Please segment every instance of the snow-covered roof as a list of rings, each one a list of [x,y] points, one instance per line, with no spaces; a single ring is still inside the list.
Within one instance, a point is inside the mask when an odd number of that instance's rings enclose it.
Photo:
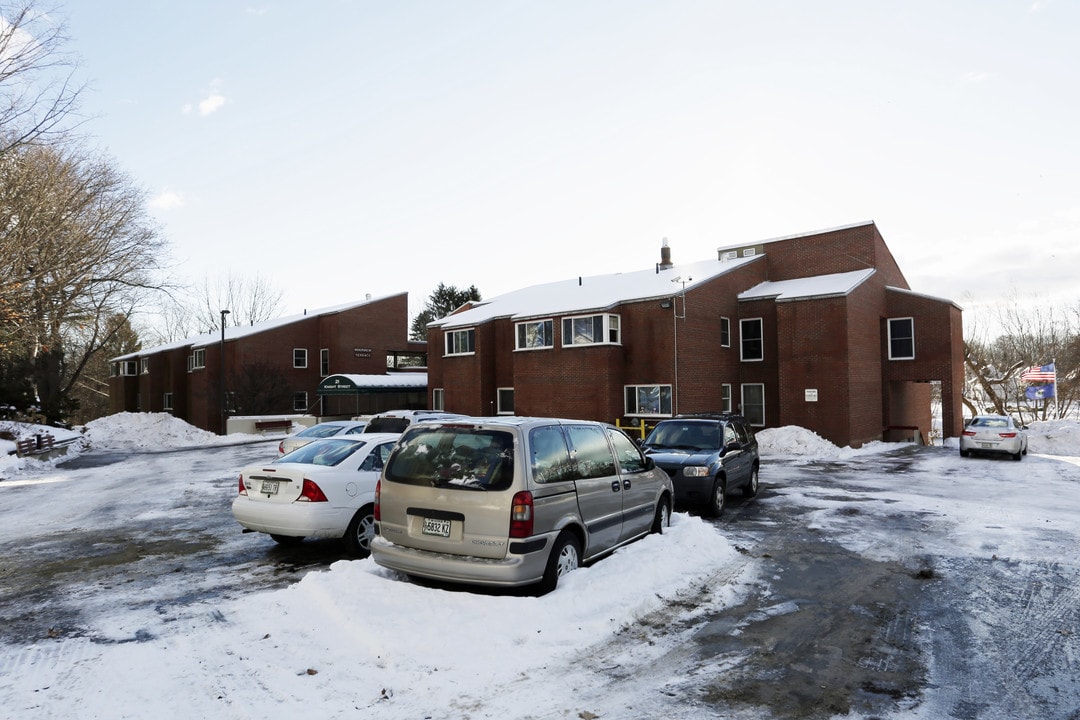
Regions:
[[[428,376],[426,372],[404,372],[400,373],[388,373],[383,375],[369,374],[334,374],[323,379],[318,385],[318,394],[352,393],[365,390],[374,391],[387,391],[399,389],[427,389]]]
[[[238,339],[277,328],[314,317],[334,314],[382,300],[392,296],[377,297],[314,310],[300,314],[267,320],[246,326],[225,326],[225,341]],[[219,328],[214,331],[112,358],[109,362],[128,360],[180,348],[201,348],[221,342],[221,333]]]
[[[724,260],[713,260],[682,264],[658,271],[654,268],[640,271],[583,277],[528,287],[476,303],[469,309],[433,322],[432,326],[448,328],[476,325],[497,318],[523,319],[545,316],[604,310],[623,303],[665,298],[682,291],[685,284],[687,290],[763,257],[759,256]]]
[[[823,275],[788,280],[763,282],[738,295],[738,300],[752,300],[770,298],[780,301],[837,296],[846,296],[876,272],[872,268],[856,271]]]
[[[834,227],[811,231],[771,238],[753,243],[756,245],[768,245],[766,244],[777,242],[841,231],[875,224],[873,220],[868,220]],[[725,250],[732,248],[745,247],[746,243],[734,245],[722,246],[717,250],[722,253]]]
[[[959,309],[963,308],[952,300],[922,293],[916,292],[909,289],[892,286],[886,286],[887,290],[901,293],[913,296],[950,304]]]

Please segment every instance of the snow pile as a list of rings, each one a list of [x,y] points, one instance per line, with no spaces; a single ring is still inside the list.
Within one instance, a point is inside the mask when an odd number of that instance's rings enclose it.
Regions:
[[[122,450],[162,449],[225,444],[232,444],[249,436],[219,436],[214,433],[200,429],[168,413],[140,413],[123,412],[93,420],[83,427],[89,446],[95,449]]]
[[[1031,423],[1028,430],[1029,446],[1029,452],[1043,454],[1065,456],[1077,456],[1080,452],[1080,422],[1073,420],[1050,420]]]
[[[760,456],[765,457],[796,456],[817,459],[830,459],[849,458],[856,455],[872,454],[894,450],[899,443],[870,442],[857,449],[849,447],[840,448],[812,431],[798,426],[785,426],[777,428],[768,428],[755,433],[758,441]]]

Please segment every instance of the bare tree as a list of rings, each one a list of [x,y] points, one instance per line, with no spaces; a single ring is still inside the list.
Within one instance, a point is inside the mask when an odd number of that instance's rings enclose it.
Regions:
[[[0,5],[0,157],[27,144],[49,143],[63,136],[83,120],[76,114],[84,85],[77,81],[78,63],[74,56],[63,51],[67,40],[65,24],[57,20],[58,14],[40,9],[34,2],[28,0],[11,6]]]
[[[92,355],[117,333],[115,316],[129,317],[154,288],[165,248],[155,225],[145,215],[145,195],[105,157],[70,148],[25,146],[0,156],[0,305],[8,310],[5,345],[34,359],[36,392],[50,421],[63,418],[65,400]]]

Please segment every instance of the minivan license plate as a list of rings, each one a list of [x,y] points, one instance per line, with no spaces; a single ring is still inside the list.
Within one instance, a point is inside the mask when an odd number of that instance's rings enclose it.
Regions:
[[[422,533],[428,535],[433,535],[443,537],[450,537],[451,521],[445,519],[423,518]]]

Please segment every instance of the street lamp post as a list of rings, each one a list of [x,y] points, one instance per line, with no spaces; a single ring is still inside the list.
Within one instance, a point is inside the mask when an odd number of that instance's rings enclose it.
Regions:
[[[225,392],[225,373],[226,369],[225,358],[225,327],[226,317],[231,311],[226,309],[220,311],[221,319],[221,334],[219,358],[219,387],[220,409],[221,422],[220,429],[220,434],[226,435],[226,420],[227,408]]]

